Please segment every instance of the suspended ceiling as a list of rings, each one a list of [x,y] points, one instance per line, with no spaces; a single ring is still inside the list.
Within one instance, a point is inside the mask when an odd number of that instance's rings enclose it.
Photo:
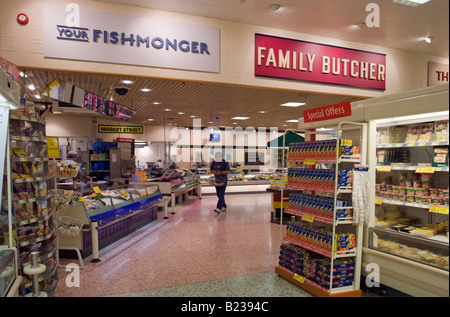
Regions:
[[[115,5],[128,5],[188,14],[277,28],[393,48],[448,58],[449,28],[449,0],[433,0],[416,8],[394,3],[390,0],[367,1],[357,0],[170,0],[97,0]],[[193,117],[200,119],[203,126],[277,127],[281,129],[296,127],[296,123],[287,123],[286,120],[299,118],[302,109],[296,108],[279,107],[283,103],[293,101],[307,101],[308,107],[317,107],[345,101],[354,101],[361,98],[296,91],[209,83],[147,78],[126,78],[134,81],[125,97],[113,93],[113,87],[125,86],[120,81],[125,78],[117,76],[37,70],[27,70],[28,77],[26,82],[35,84],[37,91],[43,90],[54,77],[103,96],[112,96],[115,101],[136,111],[136,114],[130,122],[142,124],[163,125],[192,126]],[[369,13],[365,11],[367,3],[377,3],[380,8],[380,27],[358,29],[355,24],[363,22]],[[27,100],[40,101],[52,101],[44,97],[38,100],[33,96],[37,93],[25,88]],[[272,3],[280,3],[281,9],[275,12],[269,8]],[[233,116],[246,116],[251,118],[245,121],[232,120]],[[429,45],[423,41],[424,36],[432,36],[433,40]],[[72,111],[65,109],[61,116],[75,115]],[[139,90],[145,87],[151,88],[152,92],[144,93]],[[94,116],[87,112],[76,115]]]

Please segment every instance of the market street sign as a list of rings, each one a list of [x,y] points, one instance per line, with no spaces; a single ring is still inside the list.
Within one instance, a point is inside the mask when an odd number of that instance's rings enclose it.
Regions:
[[[86,10],[81,10],[78,6],[74,9],[72,3],[68,7],[53,5],[44,5],[44,57],[123,64],[211,72],[219,73],[220,69],[220,32],[218,28],[168,21],[116,14],[105,12]]]
[[[143,126],[133,126],[113,125],[98,125],[98,132],[101,133],[112,133],[131,134],[143,134]]]
[[[259,34],[255,34],[255,76],[268,77],[329,84],[384,90],[386,86],[386,55],[377,53],[309,42]]]

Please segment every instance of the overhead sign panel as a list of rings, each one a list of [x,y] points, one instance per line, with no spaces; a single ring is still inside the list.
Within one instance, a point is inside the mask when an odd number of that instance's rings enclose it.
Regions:
[[[179,69],[209,72],[220,72],[220,33],[218,28],[144,18],[135,16],[129,16],[81,9],[74,13],[62,6],[50,5],[44,5],[44,57],[89,61]],[[75,13],[77,18],[73,19]]]
[[[384,90],[386,86],[386,55],[382,54],[334,46],[259,34],[255,34],[255,76],[279,78],[320,83]]]

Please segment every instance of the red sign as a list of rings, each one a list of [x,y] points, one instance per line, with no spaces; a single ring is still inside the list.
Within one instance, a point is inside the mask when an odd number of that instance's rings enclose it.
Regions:
[[[351,116],[351,106],[350,102],[343,102],[336,104],[312,109],[304,110],[303,113],[304,118],[304,122],[311,122],[320,121],[338,118],[343,117]]]
[[[356,87],[385,90],[386,72],[386,55],[382,54],[334,46],[277,37],[259,34],[255,34],[255,76],[270,77],[303,81],[333,84]]]
[[[130,143],[134,143],[135,141],[135,139],[129,138],[116,138],[116,142],[121,142]]]

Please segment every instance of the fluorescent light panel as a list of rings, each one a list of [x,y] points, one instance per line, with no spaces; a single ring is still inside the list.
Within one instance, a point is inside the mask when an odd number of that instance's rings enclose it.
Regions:
[[[234,117],[230,119],[237,120],[246,120],[250,118],[248,117],[244,117],[236,116],[238,117]]]
[[[305,103],[299,102],[290,102],[282,104],[279,106],[292,107],[297,107],[305,105]]]
[[[431,0],[393,0],[394,3],[397,3],[409,6],[411,6],[415,7],[426,3],[430,1]]]
[[[297,123],[298,121],[298,119],[293,119],[291,120],[286,120],[285,122],[293,123]]]

